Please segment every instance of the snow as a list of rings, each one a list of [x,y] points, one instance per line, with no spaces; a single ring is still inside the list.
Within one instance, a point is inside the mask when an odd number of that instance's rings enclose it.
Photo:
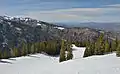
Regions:
[[[26,23],[29,19],[27,18],[25,18]]]
[[[8,18],[11,20],[15,18],[13,17]]]
[[[9,26],[11,23],[12,22],[8,22]]]
[[[54,27],[56,28],[60,30],[66,29],[62,27]]]
[[[20,16],[15,16],[14,18],[17,19],[24,20],[26,19]]]
[[[104,31],[99,31],[100,33],[104,33]]]
[[[67,69],[71,72],[64,71],[67,73],[65,74],[120,74],[120,58],[116,57],[115,54],[116,53],[111,54],[102,56],[94,56],[86,58],[73,60],[72,61],[68,61],[61,63],[61,66],[64,66],[64,70],[66,68],[69,68]]]
[[[42,25],[39,23],[37,23],[37,25]]]
[[[9,20],[11,20],[15,18],[15,19],[20,20],[18,19],[23,20],[26,22],[31,18],[24,18],[20,16],[13,16],[15,17],[8,16],[4,16],[3,15],[4,19]]]
[[[82,58],[84,54],[85,48],[86,47],[76,47],[73,43],[72,48],[74,50],[73,53],[73,57],[74,55],[73,59],[75,59]]]
[[[3,16],[4,18],[4,19],[8,20],[12,20],[14,17],[7,16]]]
[[[20,31],[22,29],[17,27],[15,28]]]
[[[4,15],[4,19],[9,20],[9,17],[5,16]]]
[[[28,56],[15,58],[6,59],[2,59],[0,63],[0,73],[3,74],[120,74],[120,58],[116,57],[116,54],[114,53],[106,55],[98,56],[93,56],[85,58],[82,58],[84,50],[86,49],[82,47],[76,47],[74,44],[73,47],[71,47],[75,50],[73,51],[74,57],[72,60],[67,61],[60,63],[58,62],[59,58],[60,57],[53,57],[42,54],[36,54]],[[79,59],[73,59],[76,58],[78,58]],[[78,53],[79,52],[81,53]]]
[[[4,21],[0,19],[0,23]]]

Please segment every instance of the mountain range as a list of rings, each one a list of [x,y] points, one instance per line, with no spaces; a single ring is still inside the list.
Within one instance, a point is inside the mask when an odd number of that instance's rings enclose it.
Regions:
[[[48,23],[43,21],[41,21],[27,17],[24,18],[20,17],[12,17],[4,16],[0,16],[0,47],[3,48],[11,48],[12,46],[16,46],[16,47],[21,45],[22,42],[26,42],[27,43],[32,42],[36,42],[52,40],[58,40],[65,39],[71,41],[76,41],[80,42],[83,41],[88,40],[88,39],[92,41],[96,40],[100,33],[104,33],[105,34],[105,38],[107,37],[111,40],[115,38],[116,36],[120,37],[119,34],[111,32],[112,31],[108,31],[92,28],[88,26],[87,28],[87,26],[81,27],[78,26],[68,27],[64,25]]]

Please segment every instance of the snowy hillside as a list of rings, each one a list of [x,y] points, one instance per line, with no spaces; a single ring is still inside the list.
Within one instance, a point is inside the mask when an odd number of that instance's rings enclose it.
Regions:
[[[107,55],[101,56],[93,56],[86,58],[82,58],[85,48],[81,48],[74,46],[73,47],[71,47],[75,50],[73,52],[74,56],[73,60],[66,61],[61,63],[58,62],[59,57],[53,57],[47,56],[43,54],[37,54],[24,57],[14,58],[8,59],[10,60],[4,60],[6,59],[1,60],[0,65],[0,74],[120,74],[120,58],[116,57],[115,53]]]

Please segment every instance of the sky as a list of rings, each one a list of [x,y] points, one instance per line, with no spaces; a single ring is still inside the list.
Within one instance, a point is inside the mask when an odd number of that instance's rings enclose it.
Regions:
[[[0,0],[0,15],[3,16],[5,15],[10,16],[28,17],[29,17],[40,20],[48,22],[120,22],[120,0]]]

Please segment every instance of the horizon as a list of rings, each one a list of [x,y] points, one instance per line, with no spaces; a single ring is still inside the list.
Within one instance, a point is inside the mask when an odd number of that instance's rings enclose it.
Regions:
[[[33,0],[35,1],[31,0],[10,0],[12,1],[6,0],[1,0],[0,3],[0,15],[16,16],[23,17],[29,17],[34,19],[41,20],[46,22],[50,22],[54,23],[59,22],[77,22],[81,23],[86,22],[102,22],[107,23],[116,22],[120,23],[120,5],[120,1],[118,0],[105,0],[107,1],[101,0]]]

